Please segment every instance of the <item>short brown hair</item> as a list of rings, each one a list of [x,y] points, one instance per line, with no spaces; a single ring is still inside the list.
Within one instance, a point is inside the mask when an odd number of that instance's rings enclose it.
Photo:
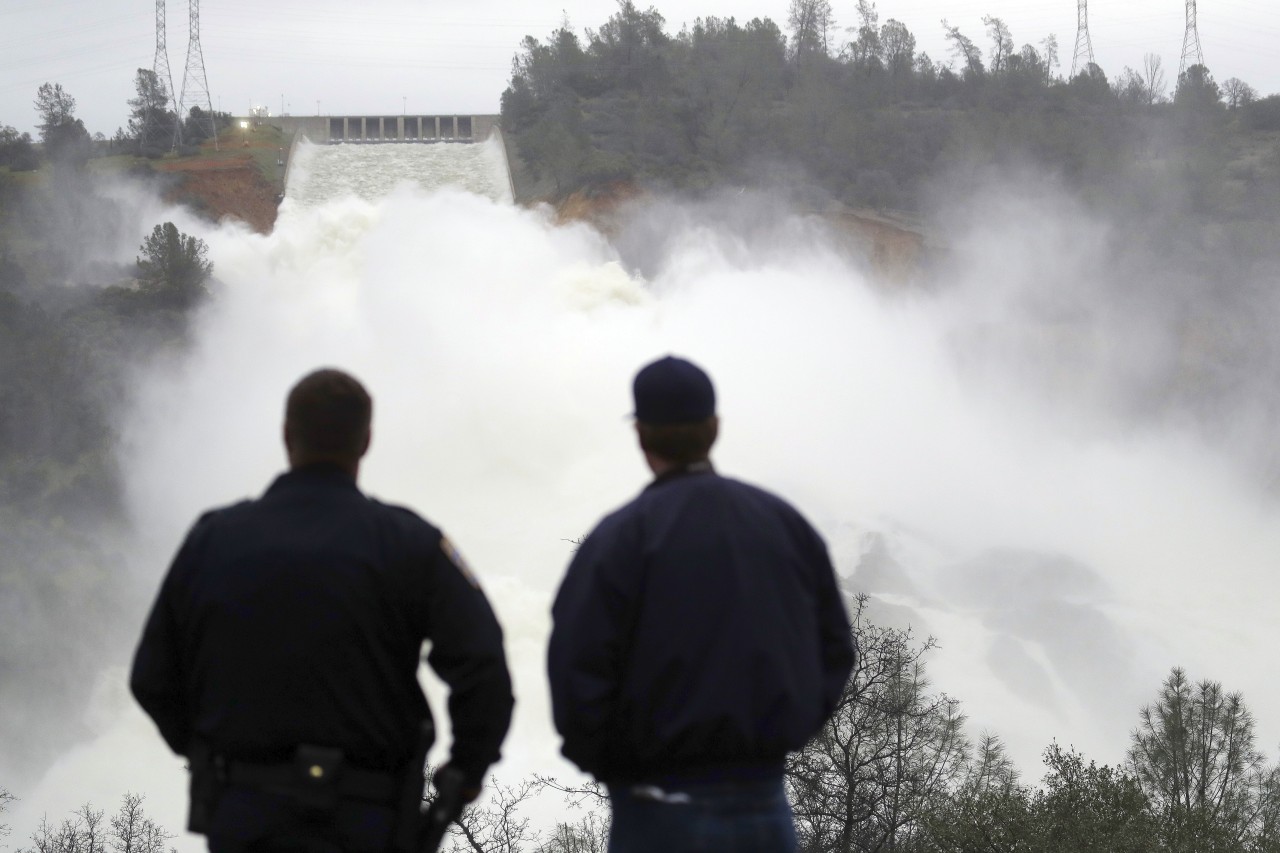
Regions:
[[[637,421],[637,430],[642,450],[666,461],[682,466],[705,460],[718,435],[718,417],[713,416],[704,420],[690,423],[666,424],[655,424]]]
[[[335,369],[327,368],[314,371],[297,382],[288,395],[286,406],[285,424],[294,452],[305,457],[359,459],[365,450],[371,424],[372,406],[371,397],[360,382],[345,372]]]

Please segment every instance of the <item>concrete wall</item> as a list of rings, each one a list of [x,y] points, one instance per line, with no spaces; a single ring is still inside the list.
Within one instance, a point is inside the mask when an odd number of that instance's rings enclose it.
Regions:
[[[279,127],[285,133],[303,136],[316,143],[339,142],[393,142],[484,141],[498,124],[499,115],[460,116],[454,115],[407,115],[402,116],[281,116],[252,119],[236,117],[233,122],[254,121]]]
[[[285,159],[280,171],[282,196],[286,187],[295,149],[301,140],[306,139],[314,143],[401,143],[480,142],[497,132],[501,141],[498,115],[462,116],[285,116],[254,118],[233,117],[233,126],[238,127],[243,120],[280,127],[287,141],[281,152]]]

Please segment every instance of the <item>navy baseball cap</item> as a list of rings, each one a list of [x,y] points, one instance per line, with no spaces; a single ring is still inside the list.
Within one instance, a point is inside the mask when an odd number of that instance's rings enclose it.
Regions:
[[[637,421],[653,424],[673,424],[701,422],[715,415],[716,409],[714,388],[708,375],[692,362],[673,356],[667,356],[645,366],[636,374],[633,384],[634,416]]]

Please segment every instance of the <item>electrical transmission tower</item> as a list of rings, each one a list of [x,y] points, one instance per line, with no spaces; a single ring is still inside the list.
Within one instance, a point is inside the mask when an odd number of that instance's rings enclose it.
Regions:
[[[156,0],[156,47],[152,70],[157,84],[165,86],[166,104],[172,102],[176,111],[180,112],[174,87],[167,53],[165,0]],[[158,148],[170,142],[164,127],[165,123],[163,114],[157,114],[157,106],[152,99],[143,104],[145,111],[144,122],[139,142],[143,152]],[[146,93],[139,92],[139,98],[146,98]]]
[[[1196,0],[1186,0],[1186,27],[1179,71],[1179,79],[1189,67],[1204,64],[1202,49],[1198,33]]]
[[[199,0],[189,0],[189,42],[181,96],[178,102],[179,129],[183,120],[183,111],[189,107],[199,107],[204,115],[197,121],[214,141],[217,150],[217,130],[207,80],[200,39],[200,11]]]
[[[1077,0],[1078,6],[1078,29],[1070,77],[1074,78],[1077,74],[1086,70],[1088,66],[1094,63],[1094,55],[1088,25],[1087,0]]]

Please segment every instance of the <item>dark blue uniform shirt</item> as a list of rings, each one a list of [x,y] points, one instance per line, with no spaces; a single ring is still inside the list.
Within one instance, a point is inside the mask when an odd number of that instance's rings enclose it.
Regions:
[[[849,621],[825,545],[811,525],[788,503],[756,487],[720,476],[705,465],[659,478],[630,503],[605,518],[584,541],[572,561],[555,601],[548,660],[555,723],[563,738],[563,754],[584,770],[608,782],[709,778],[756,773],[780,774],[786,753],[798,749],[821,728],[835,707],[854,663],[855,648]]]
[[[452,763],[478,782],[498,754],[510,721],[513,699],[500,628],[483,593],[438,529],[407,509],[387,505],[361,494],[353,479],[334,467],[318,466],[281,474],[261,498],[207,513],[194,525],[173,561],[149,617],[132,667],[131,688],[174,752],[186,755],[194,737],[204,739],[217,754],[260,764],[288,760],[298,743],[341,748],[351,765],[377,771],[398,771],[411,758],[422,722],[431,716],[416,676],[424,639],[430,642],[429,664],[450,687],[449,714],[453,732]]]

